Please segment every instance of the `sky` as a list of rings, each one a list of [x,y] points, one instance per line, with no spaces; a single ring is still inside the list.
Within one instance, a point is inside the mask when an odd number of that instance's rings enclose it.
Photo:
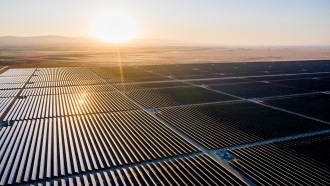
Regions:
[[[330,0],[324,0],[92,0],[0,0],[0,36],[31,36],[54,35],[77,37],[92,37],[91,28],[97,16],[102,12],[120,11],[125,12],[137,21],[139,26],[139,38],[154,38],[191,41],[199,43],[225,45],[330,45]]]

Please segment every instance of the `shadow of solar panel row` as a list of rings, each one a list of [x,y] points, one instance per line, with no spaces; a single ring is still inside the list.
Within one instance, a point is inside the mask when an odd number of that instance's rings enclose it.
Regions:
[[[193,104],[202,103],[215,102],[226,101],[237,100],[236,98],[219,93],[202,88],[198,87],[179,87],[177,88],[172,88],[154,89],[136,90],[128,91],[126,94],[145,107],[148,108],[157,107],[155,108],[163,107],[179,105]]]
[[[63,116],[81,114],[93,113],[118,111],[133,110],[139,109],[139,107],[134,104],[125,97],[119,93],[114,91],[110,92],[102,92],[86,93],[64,94],[53,95],[31,96],[25,97],[27,98],[17,99],[3,120],[15,120],[30,119],[43,118]]]
[[[157,115],[189,136],[204,146],[209,149],[226,147],[260,141],[275,138],[321,130],[330,129],[330,125],[324,124],[313,120],[307,119],[291,114],[252,103],[248,102],[235,103],[209,104],[207,105],[166,108],[161,109]]]
[[[89,72],[89,73],[80,74],[82,73],[71,74],[65,74],[47,75],[35,75],[31,78],[30,82],[46,82],[63,81],[73,81],[90,80],[95,80],[100,79],[98,76],[93,73]]]
[[[20,69],[9,69],[1,74],[0,73],[0,77],[7,76],[30,76],[34,73],[35,69],[36,68],[24,68]]]
[[[161,88],[177,87],[192,86],[187,83],[182,82],[178,81],[170,81],[168,82],[155,82],[137,83],[128,83],[114,84],[115,87],[120,90],[129,90],[144,89]]]
[[[97,173],[78,176],[72,178],[56,180],[47,182],[43,185],[51,184],[52,185],[99,185],[103,186],[104,185],[248,185],[242,181],[206,155],[201,155],[188,158],[184,158],[168,161],[150,164],[136,166],[120,169],[113,171],[105,171]]]
[[[131,112],[113,113],[91,115],[51,118],[45,119],[16,121],[11,127],[4,127],[0,129],[0,143],[2,144],[0,148],[0,185],[27,182],[33,180],[39,180],[83,172],[90,170],[98,170],[104,168],[131,164],[189,153],[198,151],[195,147],[176,134],[164,125],[143,111],[135,111]]]
[[[327,81],[320,80],[314,79],[301,79],[297,80],[292,80],[278,81],[274,81],[271,83],[287,86],[292,87],[309,90],[312,91],[330,91],[330,83]]]
[[[310,94],[312,95],[298,96],[279,99],[274,99],[266,100],[268,99],[263,100],[264,103],[277,107],[291,111],[308,116],[323,120],[330,122],[330,116],[329,112],[330,108],[330,95],[324,94]]]
[[[309,157],[309,158],[319,162],[323,164],[327,167],[328,171],[330,171],[330,158],[329,160],[330,154],[330,135],[329,133],[327,134],[323,134],[305,138],[296,139],[288,141],[277,143],[295,151],[301,155]]]
[[[268,144],[264,145],[228,151],[236,157],[230,164],[253,181],[259,185],[329,185],[330,181],[330,171],[320,163],[289,148],[282,145],[274,144]]]
[[[15,89],[13,90],[0,90],[0,96],[1,98],[8,97],[14,97],[18,94],[19,90],[20,89]]]
[[[29,76],[22,76],[6,77],[1,77],[0,75],[0,84],[10,84],[23,83],[27,82],[27,80],[31,77]]]
[[[208,86],[209,88],[229,94],[244,98],[257,98],[266,97],[279,96],[297,94],[305,93],[311,91],[295,88],[286,87],[270,83],[260,82],[254,82],[252,83],[247,83],[218,85],[214,85]]]
[[[101,84],[100,85],[96,85],[76,86],[70,86],[58,87],[38,88],[31,88],[23,89],[21,93],[21,96],[26,96],[45,95],[51,95],[62,94],[81,93],[98,92],[115,91],[115,89],[109,85],[107,84]],[[1,95],[1,90],[0,93]]]
[[[34,74],[37,75],[55,75],[59,76],[59,75],[76,74],[80,74],[91,73],[91,71],[89,69],[80,67],[66,67],[64,68],[38,68]]]

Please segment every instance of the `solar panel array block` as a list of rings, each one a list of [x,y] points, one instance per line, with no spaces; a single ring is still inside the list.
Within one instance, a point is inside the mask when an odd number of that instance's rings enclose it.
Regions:
[[[330,158],[329,160],[330,154],[330,148],[328,148],[330,145],[330,134],[322,134],[314,136],[298,139],[297,139],[286,141],[279,143],[280,144],[304,156],[307,156],[308,158],[323,164],[322,167],[327,167],[328,171],[330,171]]]
[[[12,89],[10,90],[0,90],[0,98],[13,97],[14,97],[19,93],[19,89]]]
[[[242,148],[230,151],[236,158],[229,163],[259,185],[328,185],[330,182],[330,169],[329,169],[318,162],[306,156],[300,154],[293,150],[282,145],[274,144],[269,144],[265,145],[257,146],[246,148]]]
[[[0,148],[0,185],[26,182],[33,180],[37,180],[72,174],[86,171],[131,164],[161,158],[174,156],[186,153],[199,151],[195,147],[169,129],[144,111],[135,111],[119,113],[76,116],[31,120],[17,121],[12,126],[0,128],[0,143],[2,144]]]
[[[168,108],[161,109],[158,115],[170,124],[176,127],[207,148],[214,148],[225,147],[248,143],[275,138],[314,131],[330,129],[329,125],[277,110],[249,102],[234,102],[236,103],[218,104],[212,104],[195,106],[191,106]]]
[[[0,96],[0,116],[7,114],[3,112],[5,111],[5,110],[9,105],[13,99],[14,98],[1,98]]]
[[[100,92],[114,91],[115,90],[112,86],[105,84],[102,84],[98,85],[93,85],[73,86],[56,87],[38,88],[31,88],[23,89],[21,93],[22,96],[28,96],[47,95],[65,94],[80,93]]]
[[[258,98],[265,97],[282,96],[286,95],[299,94],[309,92],[306,90],[302,90],[300,89],[287,87],[271,84],[267,82],[256,82],[252,83],[237,84],[223,85],[219,85],[209,86],[209,88],[220,91],[225,93],[230,94],[244,98]]]
[[[9,69],[7,70],[1,74],[0,73],[0,77],[9,77],[24,76],[30,76],[34,73],[36,69],[34,68],[25,68],[21,69]]]
[[[133,90],[126,93],[127,95],[147,108],[156,107],[156,108],[163,107],[179,105],[193,104],[213,102],[229,101],[236,100],[236,98],[223,94],[198,87],[179,87],[175,88],[152,89],[144,90]]]
[[[112,92],[101,92],[83,93],[61,94],[52,95],[32,96],[28,96],[21,99],[17,99],[11,108],[9,112],[5,118],[5,120],[16,120],[29,119],[44,118],[74,115],[93,113],[108,112],[118,111],[133,110],[139,109],[139,107],[134,104],[121,94],[120,93],[111,91]]]
[[[274,106],[291,111],[311,117],[313,117],[317,119],[324,120],[330,122],[330,116],[329,112],[330,108],[330,95],[326,94],[309,94],[311,95],[307,95],[291,97],[279,99],[275,99],[265,100],[263,102],[272,106]]]
[[[283,85],[297,88],[304,89],[312,91],[330,91],[330,83],[326,81],[315,79],[301,79],[297,80],[293,80],[279,81],[274,81],[274,83],[281,85]]]
[[[131,83],[115,84],[114,86],[118,89],[123,91],[128,90],[144,89],[159,88],[165,88],[176,87],[180,87],[191,86],[190,84],[178,81],[169,81],[167,82],[157,82],[139,83]]]
[[[104,171],[93,174],[88,174],[81,176],[76,176],[65,179],[58,179],[54,181],[48,181],[44,184],[38,184],[41,185],[72,185],[76,186],[81,185],[99,185],[103,186],[108,185],[246,185],[248,184],[236,177],[230,172],[205,155],[202,155],[189,158],[183,158],[162,162],[136,166],[110,171]]]
[[[330,185],[329,144],[330,119],[328,114],[330,65],[330,61],[296,61],[296,62],[180,64],[172,65],[162,65],[107,67],[82,67],[32,68],[10,69],[0,74],[0,185],[244,185]]]

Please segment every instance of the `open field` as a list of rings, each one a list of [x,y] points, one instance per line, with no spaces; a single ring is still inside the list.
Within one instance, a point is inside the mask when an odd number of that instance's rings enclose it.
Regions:
[[[230,63],[199,63],[168,65],[139,65],[119,67],[101,63],[67,62],[68,66],[80,66],[73,67],[41,68],[50,64],[61,66],[66,63],[46,63],[38,68],[39,62],[27,62],[27,66],[19,62],[6,62],[3,66],[8,65],[0,75],[0,185],[45,185],[49,184],[70,185],[150,184],[161,185],[256,185],[305,184],[327,185],[330,181],[329,146],[330,138],[330,122],[328,114],[330,95],[330,60],[315,60],[313,61]],[[191,48],[188,52],[194,53]]]
[[[177,46],[169,47],[162,46],[156,47],[149,46],[143,47],[127,47],[123,46],[119,48],[107,46],[72,45],[60,46],[55,45],[53,46],[4,47],[0,47],[0,65],[14,65],[17,67],[49,67],[72,66],[119,66],[118,58],[120,54],[121,64],[130,66],[143,65],[174,64],[207,63],[240,62],[275,61],[315,60],[330,59],[330,47],[213,47],[209,46],[203,47],[199,46],[181,47]]]

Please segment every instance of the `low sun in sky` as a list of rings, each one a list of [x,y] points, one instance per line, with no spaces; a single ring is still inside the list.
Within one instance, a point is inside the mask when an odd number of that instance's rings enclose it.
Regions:
[[[138,37],[139,31],[139,27],[137,21],[134,17],[124,12],[116,11],[111,11],[107,12],[101,13],[93,20],[92,29],[92,36],[103,40],[110,43],[122,43],[127,42]]]

